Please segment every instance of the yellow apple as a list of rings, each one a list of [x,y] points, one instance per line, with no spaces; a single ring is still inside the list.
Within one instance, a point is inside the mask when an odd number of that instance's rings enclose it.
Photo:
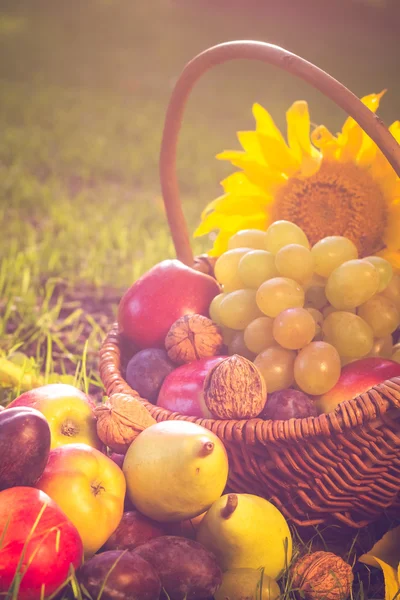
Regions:
[[[51,450],[46,468],[35,486],[49,495],[60,507],[77,529],[82,539],[86,557],[93,555],[108,539],[118,526],[123,515],[126,486],[125,478],[121,469],[108,457],[96,449],[84,444],[68,444]]]
[[[71,385],[55,383],[39,387],[24,393],[10,403],[7,408],[26,406],[39,410],[46,418],[49,424],[51,432],[51,449],[70,443],[84,443],[101,450],[103,446],[97,435],[97,428],[94,413],[95,406],[92,400],[83,392]]]

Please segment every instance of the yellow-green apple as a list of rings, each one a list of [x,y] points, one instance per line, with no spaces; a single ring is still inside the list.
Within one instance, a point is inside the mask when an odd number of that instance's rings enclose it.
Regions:
[[[26,406],[40,411],[46,418],[49,424],[51,432],[51,447],[53,448],[72,443],[84,443],[101,450],[103,446],[97,435],[97,427],[94,412],[95,404],[86,394],[71,385],[55,383],[39,387],[23,393],[9,404],[7,408]]]
[[[121,333],[140,348],[164,348],[165,337],[173,323],[182,316],[192,314],[200,314],[209,317],[209,306],[213,298],[220,293],[220,288],[215,279],[210,276],[195,270],[176,260],[166,260],[157,264],[133,284],[125,293],[121,299],[118,311],[118,325]]]
[[[108,457],[96,449],[84,444],[70,444],[55,448],[50,451],[48,463],[36,486],[50,496],[60,507],[76,527],[83,541],[85,556],[91,556],[102,546],[115,530],[119,524],[123,513],[126,487],[125,478],[121,469]]]
[[[157,402],[157,406],[188,416],[207,418],[214,418],[205,403],[204,396],[204,383],[209,370],[228,357],[224,356],[216,356],[218,357],[203,358],[181,366],[172,371],[164,380],[159,393]]]
[[[31,487],[18,486],[0,492],[0,596],[17,598],[21,600],[37,600],[42,597],[47,598],[63,585],[69,574],[71,565],[76,569],[81,565],[83,554],[82,540],[76,528],[52,499],[42,491]],[[18,582],[15,578],[17,572],[23,575],[18,588]],[[10,593],[10,588],[13,583],[13,593]]]
[[[339,379],[335,386],[329,391],[316,399],[316,405],[319,413],[328,413],[332,411],[342,402],[353,398],[365,392],[376,385],[394,377],[400,377],[400,364],[396,362],[376,357],[370,357],[355,361],[344,366]]]

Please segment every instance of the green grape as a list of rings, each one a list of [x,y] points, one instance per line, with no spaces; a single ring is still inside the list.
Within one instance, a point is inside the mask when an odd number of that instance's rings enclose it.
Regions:
[[[281,276],[290,278],[300,283],[304,283],[312,278],[314,267],[314,259],[309,249],[299,244],[288,244],[278,251],[275,258],[275,264],[278,271]]]
[[[322,309],[322,313],[325,320],[331,313],[335,312],[338,312],[339,309],[335,308],[329,304]],[[354,308],[349,308],[345,310],[350,313],[356,314],[356,309]]]
[[[320,310],[328,304],[325,292],[325,287],[319,284],[315,284],[306,288],[305,293],[305,306],[308,308],[314,308]]]
[[[270,317],[276,317],[279,313],[288,308],[303,307],[304,303],[304,290],[297,282],[288,278],[277,277],[264,282],[257,291],[256,299],[259,309],[266,315]]]
[[[229,345],[234,337],[237,333],[237,331],[223,326],[221,326],[221,329],[223,341],[226,346],[230,346]]]
[[[281,248],[289,244],[298,244],[310,249],[310,245],[306,235],[299,226],[293,223],[285,220],[279,220],[281,221],[276,221],[269,226],[266,233],[265,249],[276,255]]]
[[[311,307],[312,308],[306,308],[307,312],[313,317],[315,324],[315,328],[314,340],[320,339],[320,337],[322,330],[322,325],[324,318],[322,312],[316,309]]]
[[[228,354],[231,356],[237,354],[244,357],[251,361],[253,361],[256,355],[256,354],[249,350],[245,343],[244,338],[244,331],[236,331],[229,344],[228,345]]]
[[[378,338],[374,339],[373,347],[368,355],[370,357],[378,356],[380,357],[389,359],[392,354],[394,349],[392,335],[388,335],[383,338]]]
[[[340,356],[335,348],[329,343],[317,341],[318,342],[312,342],[298,353],[294,363],[294,376],[296,383],[301,390],[310,395],[319,395],[328,392],[337,382],[340,376],[341,368]]]
[[[265,381],[268,394],[280,390],[288,388],[293,384],[294,380],[293,368],[296,356],[295,352],[277,346],[271,347],[263,351],[254,359],[254,363],[261,373]]]
[[[258,354],[267,348],[276,344],[272,333],[273,319],[264,315],[254,320],[248,325],[244,331],[244,341],[248,349],[252,352]]]
[[[396,307],[400,310],[400,275],[393,275],[392,279],[385,289],[383,290],[382,295],[390,299],[395,303]]]
[[[224,286],[224,291],[229,292],[243,288],[243,285],[238,273],[238,267],[240,260],[246,253],[250,251],[250,248],[236,248],[238,249],[229,250],[221,255],[217,260],[214,267],[214,274],[218,282]]]
[[[214,297],[210,304],[209,309],[209,315],[211,320],[218,325],[222,325],[222,322],[219,315],[219,307],[221,302],[226,296],[226,294],[222,293]]]
[[[345,262],[334,270],[329,277],[327,283],[325,290],[326,296],[331,305],[340,310],[345,310],[359,306],[371,298],[377,291],[379,284],[379,274],[376,268],[372,264],[365,260],[356,259]]]
[[[374,337],[372,329],[361,317],[348,312],[341,311],[337,311],[330,314],[324,321],[323,326],[324,341],[333,345],[341,356],[348,357],[364,357],[372,350]]]
[[[244,330],[251,321],[262,315],[261,311],[258,309],[256,301],[256,293],[254,290],[242,289],[227,294],[220,304],[219,313],[222,324],[226,327],[237,330]]]
[[[376,337],[384,337],[394,332],[400,323],[400,314],[393,301],[386,297],[381,295],[376,295],[358,308],[358,315],[368,323]]]
[[[311,252],[314,258],[315,264],[314,270],[319,275],[326,278],[332,273],[332,271],[347,261],[358,258],[358,252],[354,243],[346,237],[340,236],[330,236],[324,238],[319,241],[312,247]]]
[[[377,269],[380,276],[380,283],[378,288],[378,292],[382,292],[389,284],[392,279],[393,275],[393,269],[391,264],[386,260],[380,257],[376,256],[369,256],[364,259],[371,263]]]
[[[275,257],[271,253],[264,250],[254,250],[246,253],[239,261],[238,273],[243,284],[242,287],[258,289],[259,286],[265,281],[278,275],[278,272],[275,266]]]
[[[266,232],[264,231],[253,229],[248,229],[246,230],[242,230],[236,233],[229,239],[228,244],[228,249],[242,248],[246,247],[254,249],[265,249],[266,239]]]
[[[316,328],[315,322],[313,318],[307,310],[303,308],[291,308],[281,312],[273,321],[273,335],[278,344],[287,349],[297,350],[309,344],[312,340],[315,334]]]

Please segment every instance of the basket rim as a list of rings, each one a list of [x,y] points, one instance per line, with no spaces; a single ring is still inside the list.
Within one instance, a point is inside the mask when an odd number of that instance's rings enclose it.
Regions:
[[[365,392],[353,398],[344,401],[332,412],[313,417],[285,420],[265,420],[260,418],[233,420],[211,419],[183,415],[157,406],[139,395],[123,378],[121,370],[121,358],[120,335],[118,323],[114,323],[103,341],[100,351],[100,376],[108,397],[116,393],[125,393],[139,399],[156,420],[183,420],[195,423],[212,430],[229,428],[236,430],[235,440],[240,438],[249,443],[254,442],[255,437],[262,442],[301,440],[323,436],[333,436],[369,423],[371,427],[375,427],[373,423],[388,417],[387,412],[393,409],[400,411],[400,377],[396,377],[377,384]]]

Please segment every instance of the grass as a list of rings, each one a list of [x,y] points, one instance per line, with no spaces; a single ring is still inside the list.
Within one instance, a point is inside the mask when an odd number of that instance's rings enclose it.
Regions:
[[[340,1],[322,3],[310,0],[263,3],[249,1],[247,11],[237,2],[189,2],[154,0],[144,3],[121,0],[71,0],[59,4],[48,0],[14,2],[3,0],[0,10],[0,403],[4,404],[34,383],[61,380],[71,382],[101,398],[103,393],[97,370],[97,351],[115,315],[121,292],[155,263],[174,254],[161,199],[157,165],[164,115],[172,87],[183,65],[202,49],[224,40],[251,38],[280,44],[323,67],[359,95],[390,88],[380,114],[388,124],[398,118],[400,83],[398,76],[398,41],[395,14],[378,7]],[[313,120],[337,130],[345,118],[342,112],[308,86],[268,66],[240,61],[219,67],[200,80],[188,104],[180,139],[178,166],[182,200],[190,232],[194,230],[205,203],[220,193],[218,182],[230,171],[212,157],[223,148],[236,146],[235,130],[252,128],[251,104],[257,100],[269,109],[280,127],[284,127],[285,109],[298,97],[309,101]],[[372,599],[371,590],[383,583],[377,571],[360,567],[362,585],[358,585],[354,600]],[[323,545],[335,546],[325,528],[297,535],[299,544],[309,549]],[[384,531],[376,526],[363,533],[365,547]],[[206,250],[210,242],[206,239],[192,242],[196,254]],[[354,559],[354,536],[349,537],[347,550],[349,561]],[[288,581],[283,598],[294,597]]]

